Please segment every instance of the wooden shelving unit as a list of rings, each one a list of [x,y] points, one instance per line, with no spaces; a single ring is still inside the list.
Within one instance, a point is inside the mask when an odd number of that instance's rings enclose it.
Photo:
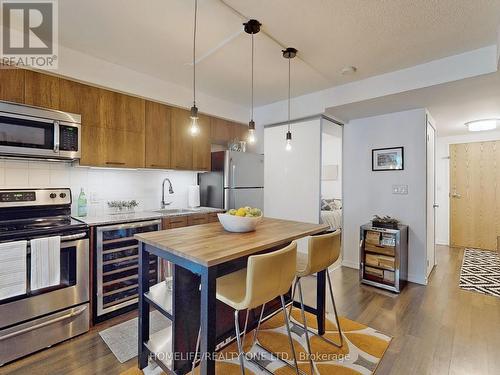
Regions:
[[[399,224],[398,229],[393,229],[373,227],[371,223],[361,226],[360,231],[360,279],[362,283],[392,291],[399,293],[406,283],[408,267],[408,226]]]

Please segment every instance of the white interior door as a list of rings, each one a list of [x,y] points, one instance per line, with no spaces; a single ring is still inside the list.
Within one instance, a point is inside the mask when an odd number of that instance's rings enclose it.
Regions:
[[[429,120],[427,122],[427,208],[426,206],[427,215],[427,270],[426,274],[428,277],[436,263],[435,250],[435,233],[436,211],[437,206],[436,202],[435,185],[435,130]]]

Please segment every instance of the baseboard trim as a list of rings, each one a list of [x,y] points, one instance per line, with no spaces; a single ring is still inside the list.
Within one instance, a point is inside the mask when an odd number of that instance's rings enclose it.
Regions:
[[[408,274],[407,279],[407,281],[422,285],[427,285],[427,278],[416,275]]]
[[[347,260],[342,260],[342,266],[349,267],[347,268],[359,269],[359,263],[352,262]]]

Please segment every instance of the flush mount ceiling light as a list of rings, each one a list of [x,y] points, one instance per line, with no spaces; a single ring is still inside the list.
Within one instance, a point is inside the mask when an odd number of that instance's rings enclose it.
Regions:
[[[190,114],[191,121],[190,132],[192,136],[196,136],[199,132],[198,117],[198,109],[196,105],[196,43],[197,21],[197,0],[194,0],[194,18],[193,41],[193,106],[191,107]]]
[[[249,122],[248,141],[250,144],[255,143],[256,139],[255,134],[255,123],[253,118],[254,110],[254,35],[260,31],[261,23],[254,19],[252,19],[242,25],[244,25],[244,30],[246,33],[251,35],[251,118]]]
[[[291,59],[295,57],[297,53],[297,49],[289,47],[282,51],[284,58],[288,59],[288,126],[286,136],[286,145],[285,149],[290,152],[292,148],[291,144],[292,140],[291,126],[290,119],[291,121],[290,114],[291,92]]]
[[[496,129],[498,124],[500,121],[500,119],[481,119],[483,120],[478,120],[472,121],[465,123],[465,126],[467,126],[468,130],[472,132],[479,131],[483,131]]]
[[[346,66],[342,68],[340,73],[342,74],[340,75],[351,75],[355,73],[356,73],[357,69],[355,66]]]

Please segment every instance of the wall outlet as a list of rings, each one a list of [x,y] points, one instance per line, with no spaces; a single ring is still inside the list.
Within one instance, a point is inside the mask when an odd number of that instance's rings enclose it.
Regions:
[[[409,194],[408,193],[408,185],[392,185],[392,194],[405,195]]]

